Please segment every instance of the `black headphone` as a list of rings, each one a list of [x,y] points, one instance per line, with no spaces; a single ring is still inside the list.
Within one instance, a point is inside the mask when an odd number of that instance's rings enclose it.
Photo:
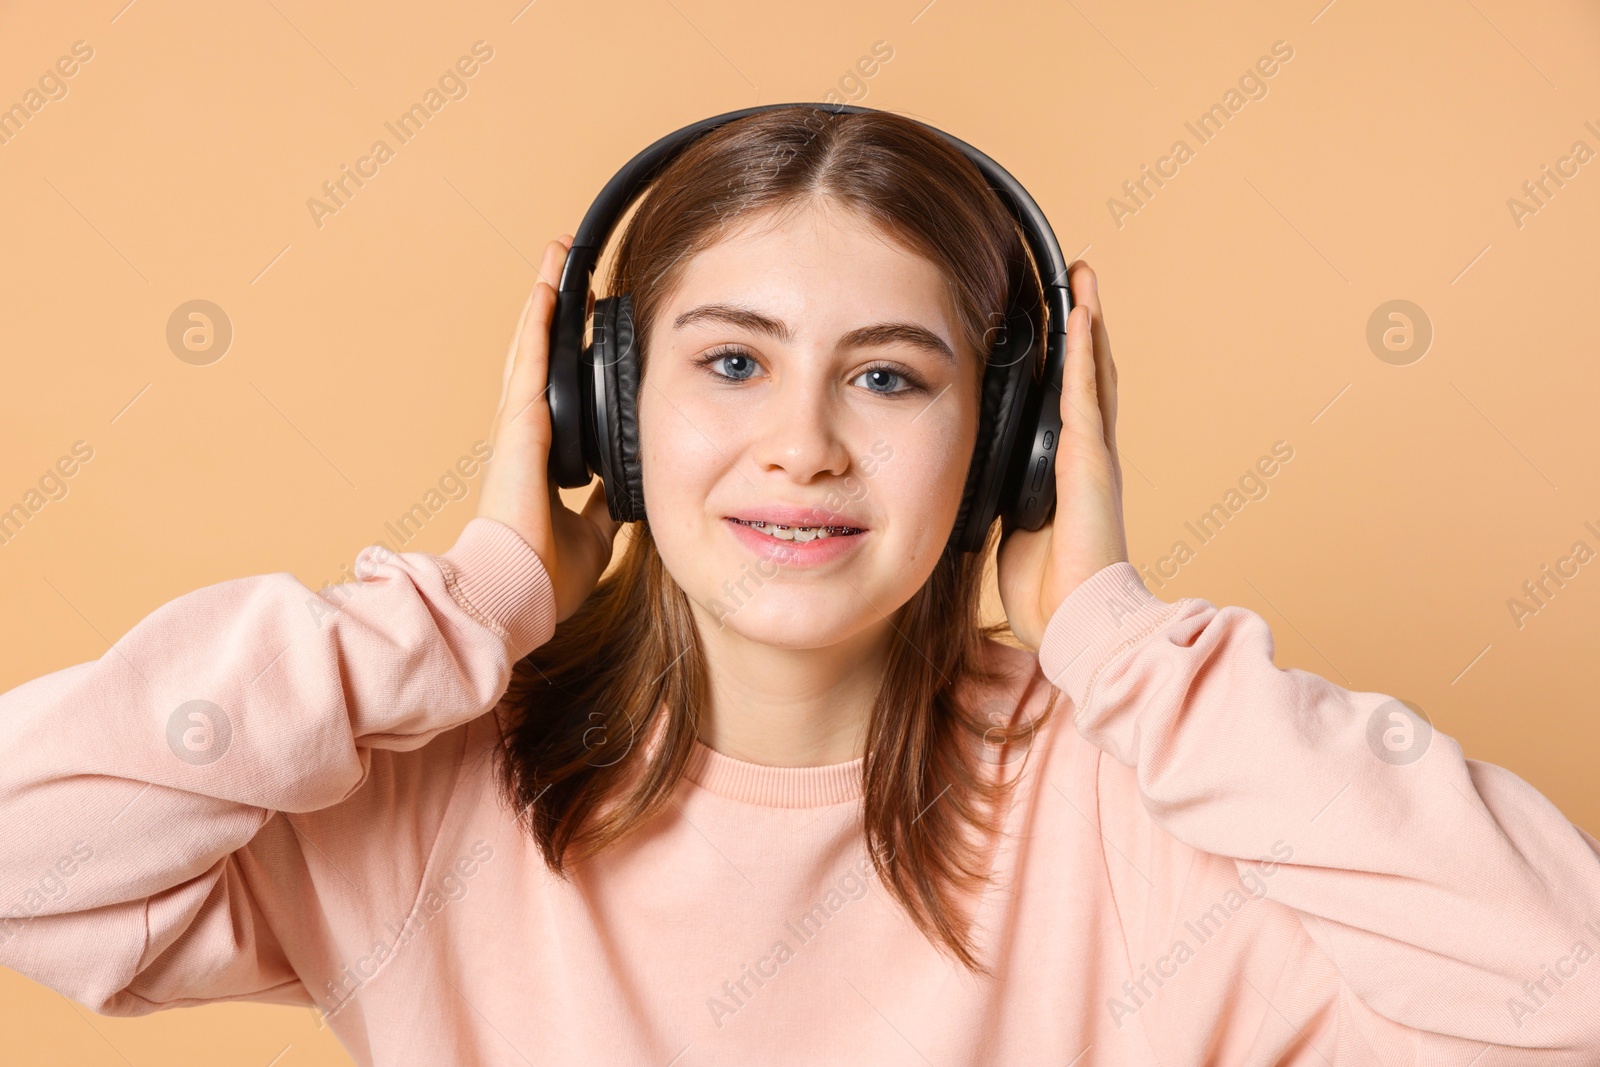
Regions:
[[[552,430],[548,476],[562,489],[585,486],[597,472],[603,480],[610,517],[621,523],[645,518],[636,404],[641,372],[628,293],[595,300],[591,346],[583,345],[589,291],[600,253],[618,220],[644,188],[680,151],[703,134],[735,119],[778,108],[811,107],[834,115],[874,111],[849,104],[801,103],[754,106],[703,119],[657,140],[617,171],[588,209],[568,251],[557,292],[549,346],[548,398]],[[1004,528],[1039,529],[1053,514],[1056,500],[1054,464],[1061,424],[1060,409],[1068,314],[1073,306],[1064,258],[1048,221],[1028,191],[988,156],[950,134],[919,123],[947,140],[977,165],[1022,229],[1043,284],[1049,332],[1042,367],[1034,349],[1034,318],[1014,301],[989,355],[982,389],[977,441],[949,544],[966,553],[979,550],[995,517],[1002,516]]]

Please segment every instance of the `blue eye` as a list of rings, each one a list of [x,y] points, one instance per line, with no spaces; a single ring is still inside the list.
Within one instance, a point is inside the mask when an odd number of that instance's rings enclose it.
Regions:
[[[713,350],[693,361],[699,366],[704,367],[718,382],[731,383],[747,381],[754,377],[759,365],[749,350],[739,345],[724,345]],[[875,395],[892,397],[927,392],[926,386],[914,375],[891,364],[876,364],[859,373],[856,380],[866,377],[877,383],[866,387]],[[718,370],[715,364],[726,363],[726,370]],[[902,388],[892,388],[897,380],[902,384]]]
[[[698,365],[705,367],[717,378],[730,381],[739,381],[748,380],[756,364],[749,351],[737,346],[725,346],[714,350],[696,361]],[[735,373],[729,374],[717,370],[711,365],[725,360],[734,365],[729,367]]]
[[[874,366],[861,373],[859,377],[878,376],[878,381],[885,379],[898,379],[906,383],[906,389],[877,389],[869,386],[869,391],[877,392],[883,395],[895,395],[902,392],[915,392],[916,388],[903,373],[886,366]]]

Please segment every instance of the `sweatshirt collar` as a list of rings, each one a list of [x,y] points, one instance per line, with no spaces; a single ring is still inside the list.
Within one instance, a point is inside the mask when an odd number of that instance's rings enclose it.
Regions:
[[[863,757],[824,766],[773,766],[754,763],[732,757],[712,749],[696,738],[684,775],[706,790],[737,801],[762,806],[784,808],[816,807],[855,801],[862,795]]]

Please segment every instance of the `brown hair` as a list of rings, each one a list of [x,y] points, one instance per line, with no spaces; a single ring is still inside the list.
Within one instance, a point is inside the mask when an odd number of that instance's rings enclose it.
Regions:
[[[972,161],[936,133],[893,113],[831,114],[808,108],[781,108],[735,120],[697,139],[664,169],[638,203],[615,256],[606,289],[630,293],[636,332],[642,343],[689,260],[744,220],[826,202],[847,207],[941,269],[954,298],[965,346],[986,361],[990,323],[1001,322],[1010,299],[1041,309],[1038,281],[1015,221]],[[549,641],[517,663],[500,706],[502,733],[494,755],[503,795],[556,874],[622,839],[666,806],[693,751],[699,709],[709,706],[709,679],[688,597],[665,570],[646,521],[633,524],[621,561]],[[989,974],[974,952],[960,899],[985,884],[1008,782],[992,772],[1002,754],[1049,719],[1055,691],[1039,720],[1010,729],[970,707],[972,690],[1003,676],[986,659],[985,643],[1008,632],[1006,623],[981,623],[983,568],[999,533],[995,523],[978,553],[962,554],[947,546],[923,587],[891,616],[897,633],[870,716],[863,768],[863,833],[878,877],[931,942],[971,969]],[[657,727],[660,747],[646,749]]]

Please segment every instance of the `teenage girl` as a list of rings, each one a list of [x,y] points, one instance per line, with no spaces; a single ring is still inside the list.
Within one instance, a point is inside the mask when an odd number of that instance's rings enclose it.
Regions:
[[[637,441],[648,521],[630,525],[619,565],[603,579],[618,531],[599,484],[575,513],[548,480],[547,340],[568,237],[549,244],[508,353],[477,514],[444,554],[363,549],[354,582],[313,592],[286,572],[236,579],[178,596],[100,655],[0,694],[0,962],[103,1014],[129,1015],[232,999],[312,1007],[360,1064],[741,1064],[1592,1065],[1600,1062],[1600,845],[1509,770],[1475,760],[1392,698],[1275,665],[1269,626],[1248,609],[1153,597],[1127,559],[1116,435],[1116,372],[1093,271],[1075,262],[1053,521],[1038,531],[993,527],[980,554],[948,546],[976,439],[988,327],[1015,296],[1040,292],[1014,221],[968,159],[917,124],[884,112],[829,117],[780,109],[729,123],[691,145],[655,182],[616,249],[609,289],[630,292],[644,363]],[[1005,625],[981,625],[983,562],[996,543]]]

